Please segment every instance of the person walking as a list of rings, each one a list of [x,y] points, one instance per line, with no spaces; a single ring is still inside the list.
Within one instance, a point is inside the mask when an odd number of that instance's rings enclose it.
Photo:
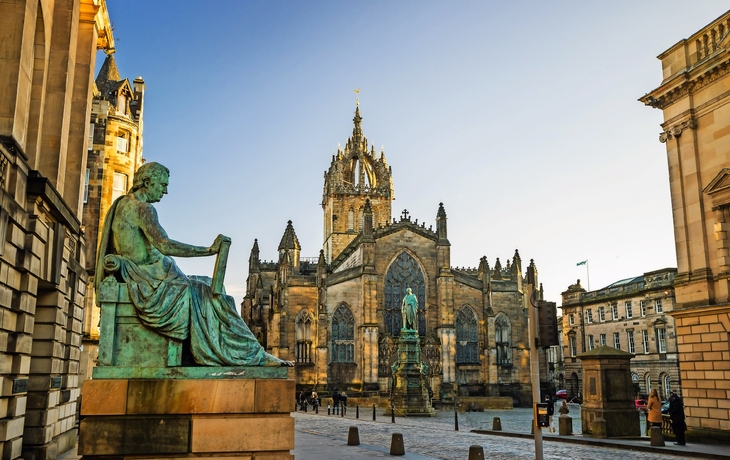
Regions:
[[[547,405],[547,413],[549,421],[549,423],[548,432],[551,433],[555,432],[554,423],[554,404],[551,400],[550,396],[546,394],[545,398],[545,402]]]
[[[335,389],[333,395],[332,394],[333,406],[333,410],[335,415],[339,415],[340,406],[341,398],[340,393],[338,389]]]
[[[670,414],[672,429],[678,441],[673,444],[682,446],[686,445],[685,436],[686,427],[684,410],[682,398],[672,391],[669,400],[668,414]]]
[[[343,391],[340,395],[341,408],[343,416],[344,415],[346,415],[347,405],[347,400],[348,398],[345,392]]]

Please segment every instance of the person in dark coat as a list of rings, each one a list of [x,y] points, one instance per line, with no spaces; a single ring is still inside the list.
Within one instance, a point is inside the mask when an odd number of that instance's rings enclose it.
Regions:
[[[338,389],[335,389],[332,396],[334,411],[337,414],[339,414],[340,403],[341,399],[340,393]]]
[[[548,430],[549,433],[555,432],[554,423],[554,404],[551,400],[550,396],[546,394],[545,398],[545,402],[547,405],[547,413],[549,421],[549,425]]]
[[[669,401],[668,415],[670,414],[672,429],[678,441],[673,444],[678,445],[686,445],[685,436],[686,427],[684,410],[682,398],[677,395],[676,393],[672,392]]]

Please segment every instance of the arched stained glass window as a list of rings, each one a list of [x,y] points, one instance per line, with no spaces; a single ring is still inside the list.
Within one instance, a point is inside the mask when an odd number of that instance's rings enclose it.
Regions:
[[[473,310],[470,306],[466,305],[457,312],[456,319],[456,339],[457,343],[456,348],[456,360],[457,364],[479,363],[478,339],[477,326],[477,317]]]
[[[511,325],[507,316],[503,313],[499,313],[495,320],[495,342],[497,350],[497,363],[500,365],[509,365],[512,363],[511,348]]]
[[[387,270],[385,281],[385,300],[384,319],[386,332],[394,337],[399,336],[402,325],[401,305],[407,288],[411,288],[418,300],[418,330],[420,336],[425,336],[426,332],[425,301],[425,279],[422,271],[414,258],[406,252],[401,252]]]
[[[354,317],[351,311],[346,305],[342,304],[337,309],[333,315],[331,332],[332,330],[331,362],[350,363],[354,363]]]
[[[304,309],[298,313],[295,323],[296,345],[295,355],[297,363],[307,363],[312,362],[312,326],[314,322],[314,315],[308,310]]]

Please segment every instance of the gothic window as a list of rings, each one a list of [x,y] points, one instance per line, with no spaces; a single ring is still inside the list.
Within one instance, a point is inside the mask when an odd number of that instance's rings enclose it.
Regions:
[[[333,315],[332,320],[331,339],[332,337],[331,356],[331,362],[346,363],[354,363],[354,318],[352,312],[346,305],[342,304],[337,309]]]
[[[511,328],[510,321],[504,313],[499,313],[495,320],[495,340],[497,351],[497,365],[511,365],[512,361],[511,350]]]
[[[347,230],[350,231],[354,231],[354,222],[355,218],[353,209],[348,210],[347,225]]]
[[[406,252],[401,252],[387,270],[385,281],[385,297],[384,320],[386,333],[394,337],[399,336],[402,325],[401,304],[407,288],[411,288],[418,300],[418,330],[420,336],[425,336],[426,330],[425,307],[425,279],[422,271],[415,259]]]
[[[296,362],[301,363],[312,363],[312,341],[311,337],[312,333],[312,326],[314,322],[314,317],[310,311],[305,309],[298,313],[295,323],[296,347],[295,352]]]
[[[463,364],[479,363],[478,339],[477,328],[477,317],[473,310],[470,306],[466,305],[458,311],[456,317],[456,364]]]

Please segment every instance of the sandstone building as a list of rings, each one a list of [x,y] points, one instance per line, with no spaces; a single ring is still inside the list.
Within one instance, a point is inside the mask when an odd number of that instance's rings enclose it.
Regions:
[[[668,399],[670,390],[679,391],[680,385],[675,322],[670,313],[674,310],[674,281],[677,269],[667,268],[639,276],[618,281],[602,289],[589,292],[582,288],[579,281],[562,294],[562,327],[565,365],[563,377],[569,398],[583,393],[582,365],[577,356],[600,346],[608,345],[636,355],[631,361],[632,379],[641,394],[648,394],[652,388],[656,388],[661,399]]]
[[[730,440],[730,240],[728,233],[730,218],[730,10],[688,38],[683,39],[659,55],[663,71],[661,85],[639,99],[647,105],[662,110],[664,119],[659,140],[666,144],[674,224],[678,271],[675,281],[676,305],[672,315],[676,320],[681,374],[690,440],[701,436]]]
[[[413,219],[405,209],[396,219],[392,218],[393,172],[382,151],[378,154],[363,134],[359,105],[355,112],[353,132],[344,149],[338,148],[325,174],[323,195],[324,241],[318,258],[304,259],[292,222],[288,223],[278,248],[278,261],[262,262],[257,241],[251,251],[246,293],[241,314],[266,348],[277,356],[294,361],[298,389],[326,392],[335,389],[372,396],[389,394],[391,367],[395,360],[396,341],[401,329],[401,302],[409,286],[419,300],[418,323],[423,355],[429,366],[429,379],[435,400],[448,401],[459,395],[508,395],[528,405],[531,400],[526,284],[523,263],[518,252],[503,264],[498,258],[491,267],[484,256],[477,268],[451,268],[446,209],[442,203],[435,207],[435,227]]]
[[[0,3],[0,197],[0,418],[0,449],[3,458],[52,459],[75,444],[79,362],[86,287],[85,244],[80,222],[86,165],[86,146],[97,49],[113,50],[114,44],[105,2],[101,0],[13,0]]]
[[[133,182],[134,174],[144,161],[142,157],[143,135],[143,116],[145,84],[141,77],[136,78],[131,85],[128,79],[121,79],[113,53],[108,53],[95,81],[87,146],[87,160],[83,201],[83,220],[86,239],[86,268],[88,276],[83,335],[80,376],[82,380],[90,377],[98,349],[99,333],[99,308],[96,304],[94,285],[95,263],[99,237],[104,218],[115,199],[127,193]]]

